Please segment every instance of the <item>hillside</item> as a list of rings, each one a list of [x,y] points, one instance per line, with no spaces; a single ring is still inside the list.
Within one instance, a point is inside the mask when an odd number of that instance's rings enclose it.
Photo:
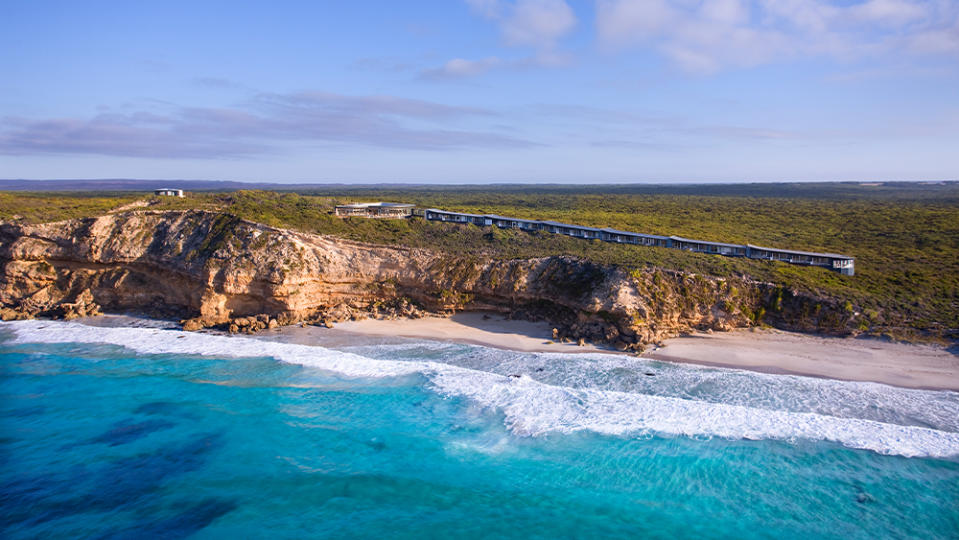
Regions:
[[[868,186],[833,184],[823,186],[793,185],[700,186],[701,195],[691,186],[569,188],[565,187],[429,188],[405,188],[401,190],[337,189],[299,193],[241,192],[194,194],[184,200],[156,200],[150,209],[208,209],[272,226],[375,244],[427,249],[458,257],[485,260],[529,259],[565,255],[628,272],[658,270],[773,284],[783,289],[845,305],[859,314],[853,330],[904,337],[956,337],[959,326],[959,188],[955,184]],[[856,256],[857,276],[847,277],[821,269],[696,254],[663,249],[592,242],[551,235],[425,222],[421,220],[399,221],[340,220],[328,214],[335,202],[379,199],[412,202],[422,206],[559,221],[669,235],[797,249],[834,251]],[[34,223],[62,218],[98,215],[137,199],[143,194],[126,193],[92,197],[87,194],[38,194],[0,193],[0,217],[20,223]]]

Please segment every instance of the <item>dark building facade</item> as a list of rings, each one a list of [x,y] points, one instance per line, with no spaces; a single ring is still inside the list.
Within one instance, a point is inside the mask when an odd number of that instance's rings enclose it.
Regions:
[[[778,261],[792,264],[824,267],[849,276],[854,275],[854,258],[841,254],[809,252],[783,249],[695,240],[674,236],[669,237],[631,232],[608,228],[596,228],[549,221],[530,220],[493,215],[482,215],[447,211],[435,209],[426,209],[423,214],[426,220],[519,229],[529,231],[543,231],[586,239],[596,239],[609,242],[670,248],[696,252],[746,258]]]

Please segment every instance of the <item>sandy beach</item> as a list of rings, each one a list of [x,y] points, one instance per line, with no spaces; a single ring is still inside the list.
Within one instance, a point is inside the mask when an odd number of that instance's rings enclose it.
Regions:
[[[770,373],[793,374],[848,380],[877,382],[910,388],[959,390],[959,356],[937,346],[896,343],[870,338],[845,338],[823,337],[767,329],[752,331],[719,332],[711,334],[699,334],[667,340],[664,347],[647,352],[644,357],[658,360],[745,369]]]
[[[878,382],[903,387],[959,391],[959,356],[937,346],[894,343],[876,339],[832,338],[765,329],[696,334],[667,340],[662,347],[650,349],[642,356],[654,360],[743,369],[769,373],[792,374],[847,380]],[[526,352],[592,353],[623,354],[611,349],[588,345],[582,348],[574,343],[552,343],[551,328],[547,323],[505,320],[502,316],[476,313],[459,313],[450,318],[433,317],[413,320],[369,320],[340,323],[332,330],[317,330],[332,337],[352,333],[370,336],[415,338],[476,344]]]
[[[877,382],[901,387],[959,391],[959,355],[938,346],[898,343],[868,338],[835,338],[788,332],[772,329],[752,329],[728,332],[700,333],[666,340],[663,347],[651,347],[641,356],[652,360],[741,369],[777,374],[791,374],[844,380]],[[350,346],[361,336],[366,340],[378,338],[386,342],[407,338],[462,343],[526,352],[626,354],[607,347],[552,342],[552,326],[544,322],[507,320],[498,314],[459,313],[449,318],[429,317],[420,319],[368,320],[337,323],[334,328],[289,326],[261,332],[258,336],[265,339],[336,348]],[[150,326],[165,325],[176,329],[176,323],[118,315],[105,315],[77,320],[93,326]]]
[[[534,322],[519,320],[508,320],[500,315],[468,312],[456,314],[449,318],[429,317],[418,319],[376,320],[349,321],[336,324],[334,330],[374,336],[391,336],[466,343],[525,352],[602,353],[617,352],[608,348],[591,345],[579,346],[575,343],[552,342],[552,327],[544,322]]]

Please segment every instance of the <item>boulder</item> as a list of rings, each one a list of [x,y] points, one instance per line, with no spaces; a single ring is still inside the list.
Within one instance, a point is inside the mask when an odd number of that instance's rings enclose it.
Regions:
[[[192,318],[181,321],[181,326],[184,331],[196,331],[201,329],[205,327],[201,319],[199,318]]]

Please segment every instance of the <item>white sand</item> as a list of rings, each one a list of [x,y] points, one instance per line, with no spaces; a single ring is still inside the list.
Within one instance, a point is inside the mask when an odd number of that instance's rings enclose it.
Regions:
[[[644,356],[651,359],[747,369],[771,373],[789,373],[838,379],[879,382],[902,387],[959,390],[959,356],[937,346],[896,343],[876,339],[830,338],[773,330],[757,330],[694,335],[667,340],[664,347],[648,352]]]
[[[616,352],[609,349],[588,345],[581,347],[574,343],[561,343],[552,341],[552,327],[544,322],[538,322],[507,320],[500,315],[469,312],[456,314],[449,318],[435,317],[428,317],[420,319],[370,320],[344,322],[335,324],[335,330],[375,336],[388,336],[414,338],[475,344],[525,352],[557,352],[572,353],[595,352]]]
[[[902,387],[959,390],[959,356],[937,346],[901,344],[872,339],[830,338],[772,330],[703,333],[667,340],[664,347],[647,351],[643,356],[649,359],[752,370],[769,373],[786,373],[837,379],[878,382]],[[500,315],[485,316],[480,313],[459,313],[450,318],[435,317],[387,321],[377,320],[337,323],[333,329],[291,326],[263,332],[264,339],[274,335],[288,341],[329,346],[349,345],[359,336],[388,338],[400,337],[467,343],[527,352],[549,352],[572,353],[594,352],[622,354],[607,348],[592,346],[580,347],[573,343],[560,344],[551,342],[551,327],[545,323],[506,320]],[[110,326],[178,326],[173,322],[108,315],[79,320],[88,324]]]
[[[643,356],[649,359],[745,369],[770,373],[786,373],[847,380],[870,381],[911,388],[944,389],[959,391],[959,356],[937,346],[902,344],[873,339],[831,338],[772,330],[758,330],[699,334],[667,340],[662,347],[647,351]],[[358,333],[369,336],[402,337],[469,343],[527,352],[598,352],[619,354],[614,350],[592,346],[580,347],[573,343],[551,343],[551,327],[545,323],[506,320],[497,315],[484,316],[478,313],[461,313],[449,318],[431,318],[391,321],[369,320],[339,323],[332,332]]]

